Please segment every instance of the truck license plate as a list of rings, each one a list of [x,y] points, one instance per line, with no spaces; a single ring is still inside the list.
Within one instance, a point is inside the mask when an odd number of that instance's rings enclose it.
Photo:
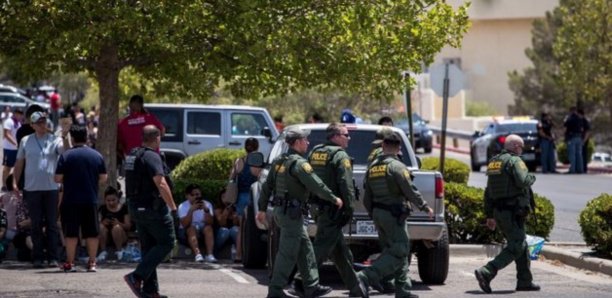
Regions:
[[[357,221],[356,224],[356,232],[357,234],[368,235],[376,235],[377,231],[375,226],[372,220],[367,220],[369,221]]]
[[[524,160],[531,161],[535,160],[535,154],[533,153],[525,153],[527,154],[523,154],[523,156],[522,156]]]

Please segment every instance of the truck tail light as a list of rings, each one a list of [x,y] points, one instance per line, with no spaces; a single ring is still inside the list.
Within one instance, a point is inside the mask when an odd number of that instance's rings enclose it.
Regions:
[[[444,182],[441,175],[436,175],[435,180],[435,198],[438,199],[442,199],[444,196]]]
[[[503,145],[505,143],[506,137],[507,136],[499,136],[497,139],[499,143]]]

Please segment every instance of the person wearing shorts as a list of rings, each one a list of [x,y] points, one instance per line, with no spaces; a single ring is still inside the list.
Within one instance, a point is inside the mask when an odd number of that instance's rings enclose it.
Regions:
[[[71,125],[70,134],[74,147],[64,152],[59,158],[55,175],[55,181],[63,184],[64,192],[60,207],[62,226],[64,232],[66,252],[66,261],[61,269],[67,272],[75,272],[74,261],[80,230],[82,237],[86,239],[87,252],[89,257],[87,272],[96,272],[96,259],[99,240],[99,224],[97,212],[98,192],[99,184],[105,182],[107,178],[105,163],[101,154],[85,145],[87,140],[87,128],[79,125]]]
[[[11,117],[7,118],[3,123],[3,141],[2,139],[3,147],[3,168],[2,177],[3,185],[2,184],[3,189],[7,188],[4,182],[6,180],[15,164],[16,160],[17,152],[18,142],[16,138],[16,131],[20,128],[23,117],[23,111],[19,108],[15,108]]]

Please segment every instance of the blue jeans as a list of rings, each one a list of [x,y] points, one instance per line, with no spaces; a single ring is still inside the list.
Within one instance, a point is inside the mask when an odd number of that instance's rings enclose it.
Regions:
[[[233,244],[235,244],[236,243],[238,231],[239,227],[235,226],[234,226],[230,228],[222,227],[218,228],[218,229],[215,234],[215,245],[214,251],[217,252],[224,246],[227,241],[231,239]]]
[[[583,173],[583,168],[582,143],[582,139],[580,135],[577,135],[572,137],[568,140],[567,145],[568,158],[570,162],[570,168],[569,173]]]
[[[541,151],[541,159],[542,173],[556,172],[555,148],[555,145],[553,141],[546,139],[541,139],[540,145]]]
[[[239,192],[237,200],[235,204],[237,216],[244,216],[244,209],[249,205],[250,201],[250,192]]]

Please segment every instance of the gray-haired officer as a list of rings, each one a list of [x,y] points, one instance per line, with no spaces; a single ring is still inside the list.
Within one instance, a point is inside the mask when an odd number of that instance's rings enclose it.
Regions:
[[[410,174],[405,165],[397,157],[401,146],[401,137],[396,133],[391,133],[384,136],[382,144],[382,155],[378,156],[368,167],[364,183],[364,206],[373,220],[379,234],[379,239],[382,250],[380,257],[369,267],[357,273],[358,278],[380,292],[385,292],[381,282],[392,276],[394,280],[395,290],[395,297],[419,297],[410,293],[411,283],[407,276],[408,268],[408,262],[407,257],[410,250],[410,240],[406,228],[406,218],[409,213],[408,201],[414,204],[422,211],[427,211],[429,216],[433,216],[432,210],[423,199],[421,193],[412,185]]]
[[[524,143],[520,136],[512,134],[505,139],[504,150],[489,161],[486,173],[488,177],[485,193],[485,212],[487,219],[487,226],[492,230],[499,227],[507,241],[506,247],[490,262],[475,271],[475,275],[482,290],[487,293],[491,293],[490,281],[496,276],[498,271],[504,268],[514,261],[517,268],[517,291],[539,291],[540,287],[532,282],[533,278],[530,269],[530,262],[526,240],[525,220],[530,208],[529,199],[529,189],[536,179],[534,175],[529,173],[525,164],[520,157]]]
[[[266,212],[270,196],[274,194],[273,209],[274,220],[280,228],[280,235],[279,246],[268,291],[268,297],[285,297],[283,290],[296,263],[303,280],[305,291],[305,297],[319,297],[330,292],[331,288],[319,285],[319,276],[313,248],[303,223],[303,214],[307,209],[306,203],[311,192],[318,197],[333,204],[339,208],[343,207],[343,201],[334,195],[330,189],[314,173],[312,167],[303,156],[307,152],[309,143],[307,137],[310,133],[295,127],[289,127],[285,129],[285,142],[291,147],[288,151],[273,161],[270,171],[262,187],[259,204],[259,211],[255,218],[260,222],[266,222]]]

